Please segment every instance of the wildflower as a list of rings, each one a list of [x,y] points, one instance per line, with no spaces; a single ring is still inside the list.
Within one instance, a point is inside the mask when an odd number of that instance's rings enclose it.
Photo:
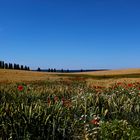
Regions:
[[[23,89],[24,89],[22,85],[19,85],[18,88],[19,91],[23,91]]]
[[[102,87],[101,86],[97,86],[97,89],[102,89]]]
[[[120,82],[118,82],[117,85],[122,85],[122,83]]]
[[[71,101],[67,99],[67,101],[63,96],[62,101],[63,106],[68,108],[72,107]]]
[[[94,119],[90,121],[92,122],[91,123],[95,125],[98,125],[99,121],[95,119]]]
[[[99,117],[95,117],[92,121],[91,119],[91,123],[98,126],[99,125],[99,121],[100,121]]]
[[[128,87],[133,87],[133,84],[128,84]]]
[[[55,103],[58,102],[58,97],[56,95],[54,98]]]
[[[113,88],[114,89],[118,88],[118,86],[116,85],[114,85]]]
[[[139,85],[140,85],[140,82],[137,82],[134,84]]]
[[[64,105],[65,100],[64,96],[63,98],[62,96],[62,102]]]
[[[51,103],[51,101],[49,97],[47,101],[48,105],[52,104]]]

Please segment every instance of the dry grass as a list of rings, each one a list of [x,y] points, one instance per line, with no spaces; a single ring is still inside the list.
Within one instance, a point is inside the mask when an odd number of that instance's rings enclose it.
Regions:
[[[6,70],[0,69],[0,82],[19,82],[24,81],[22,82],[27,81],[38,81],[42,80],[41,81],[49,79],[49,78],[54,79],[58,76],[55,75],[50,73],[39,72],[27,71],[11,70]]]
[[[71,78],[66,76],[63,77],[63,75],[61,72],[61,76],[57,76],[58,73],[54,73],[40,72],[27,71],[11,70],[6,70],[0,69],[0,83],[15,82],[24,82],[45,81],[50,79],[53,80],[67,79]],[[101,79],[99,80],[95,79],[89,78],[85,80],[91,85],[91,84],[105,86],[109,86],[111,84],[118,82],[123,82],[127,83],[140,82],[140,78],[127,78],[109,79]],[[105,71],[91,72],[75,73],[76,74],[80,74],[80,75],[84,74],[89,75],[108,75],[131,74],[139,73],[140,75],[140,69],[125,69],[123,70],[115,70]]]
[[[127,83],[132,83],[139,82],[140,84],[140,78],[120,78],[118,79],[104,79],[100,80],[88,79],[87,81],[88,85],[92,85],[101,86],[108,87],[113,84],[116,83],[120,83],[118,82],[129,84]]]
[[[91,84],[96,85],[102,86],[100,85],[107,87],[108,87],[113,84],[116,83],[120,82],[125,83],[129,83],[140,82],[140,78],[121,78],[117,79],[107,79],[97,80],[89,79],[88,82],[91,86]],[[103,71],[89,72],[85,72],[82,74],[95,75],[116,75],[131,74],[140,74],[140,69],[121,69],[119,70],[115,70]],[[80,72],[79,74],[81,74]]]
[[[139,73],[140,75],[140,69],[122,69],[118,70],[114,70],[102,71],[89,72],[77,73],[78,74],[83,74],[96,75],[113,75],[126,74],[134,74]]]

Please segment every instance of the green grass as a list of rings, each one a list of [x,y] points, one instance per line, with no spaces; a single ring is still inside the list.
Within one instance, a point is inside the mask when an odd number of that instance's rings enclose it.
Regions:
[[[95,139],[102,140],[133,140],[140,139],[140,118],[139,120],[140,112],[140,84],[136,83],[127,85],[126,83],[120,85],[116,84],[108,88],[99,88],[88,86],[84,80],[78,81],[74,80],[72,81],[49,81],[37,83],[27,83],[29,84],[21,83],[10,84],[8,85],[4,84],[0,85],[0,139],[25,140],[55,140],[59,139],[66,140],[91,140]],[[18,87],[19,85],[23,86],[23,90],[19,91]]]

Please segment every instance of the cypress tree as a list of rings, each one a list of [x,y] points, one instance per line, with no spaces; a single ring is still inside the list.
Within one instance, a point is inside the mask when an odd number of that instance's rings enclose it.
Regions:
[[[27,70],[27,66],[25,66],[25,70]]]
[[[0,68],[2,68],[2,61],[0,61]]]
[[[54,68],[53,72],[56,72],[56,69]]]
[[[14,64],[14,69],[17,69],[15,62]]]
[[[21,69],[20,68],[19,64],[16,64],[16,65],[17,70]]]
[[[11,64],[9,62],[9,69],[11,69]]]
[[[11,62],[11,69],[13,69],[13,64]]]
[[[52,70],[49,68],[48,71],[49,72]]]
[[[61,70],[62,74],[64,71],[62,68]]]
[[[37,71],[41,71],[40,67],[38,67]]]
[[[53,69],[51,67],[51,72],[53,72]]]
[[[13,69],[13,65],[14,64],[10,63],[10,69]]]
[[[5,70],[6,69],[8,69],[8,64],[6,62],[4,65]]]
[[[22,64],[21,66],[21,70],[24,70],[24,68]]]
[[[27,67],[27,70],[30,71],[30,67]]]
[[[2,61],[2,67],[4,70],[4,61]]]

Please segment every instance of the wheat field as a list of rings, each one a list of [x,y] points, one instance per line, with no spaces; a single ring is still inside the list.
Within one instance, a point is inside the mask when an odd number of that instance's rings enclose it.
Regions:
[[[34,82],[50,80],[66,80],[70,79],[71,76],[71,72],[70,74],[68,73],[56,73],[40,72],[28,71],[10,70],[0,69],[0,83],[23,82]],[[115,83],[120,82],[131,83],[136,82],[140,82],[140,78],[135,78],[131,77],[133,78],[113,78],[105,79],[103,78],[99,80],[98,79],[90,78],[86,79],[87,83],[97,85],[108,86]],[[72,75],[81,75],[79,76],[85,75],[89,75],[89,76],[93,75],[97,76],[106,75],[114,75],[131,74],[140,74],[140,69],[124,69],[120,70],[115,70],[103,71],[91,72],[73,73]]]

